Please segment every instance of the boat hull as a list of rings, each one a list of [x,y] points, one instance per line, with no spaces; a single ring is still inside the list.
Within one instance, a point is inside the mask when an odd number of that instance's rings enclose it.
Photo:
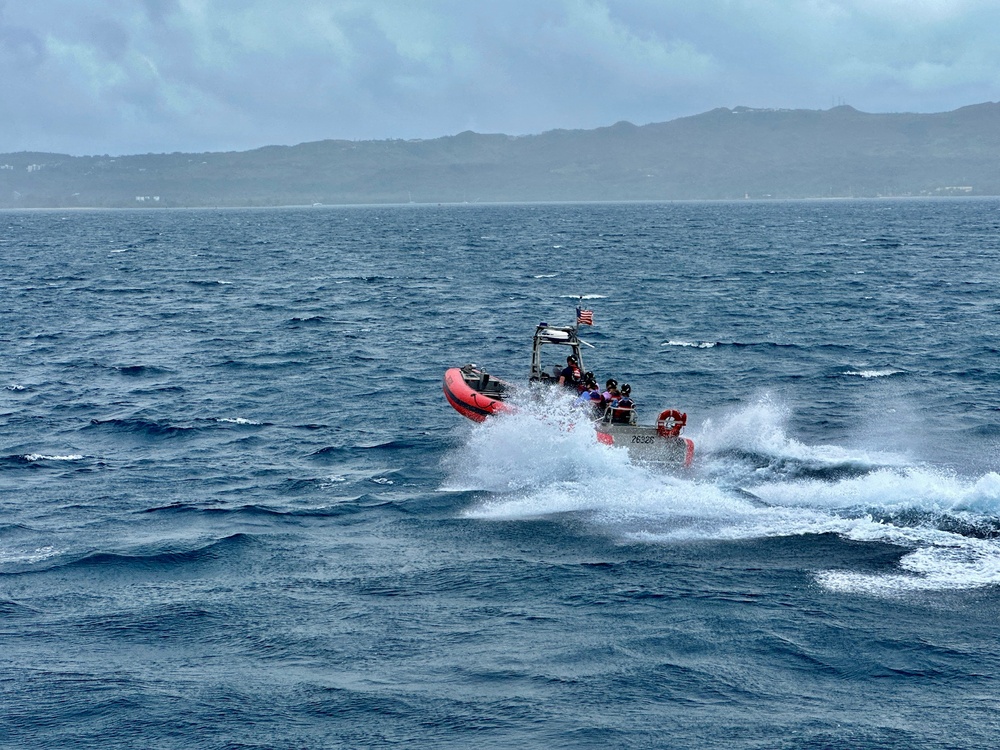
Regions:
[[[599,423],[596,427],[598,441],[602,443],[626,448],[632,458],[644,463],[691,467],[694,456],[694,442],[690,439],[678,436],[662,436],[655,426]]]
[[[481,422],[493,414],[512,412],[511,407],[502,401],[509,391],[509,386],[505,382],[491,378],[489,374],[470,366],[461,367],[450,368],[445,371],[442,388],[445,396],[450,405],[462,415],[476,422]]]
[[[674,435],[666,435],[655,426],[605,422],[597,422],[594,426],[597,440],[602,443],[626,448],[634,459],[651,464],[689,467],[692,463],[694,454],[694,442],[688,439]],[[460,414],[473,421],[482,422],[494,415],[513,412],[514,408],[503,401],[513,390],[507,382],[493,378],[486,372],[472,365],[449,368],[444,375],[442,389],[449,404]]]

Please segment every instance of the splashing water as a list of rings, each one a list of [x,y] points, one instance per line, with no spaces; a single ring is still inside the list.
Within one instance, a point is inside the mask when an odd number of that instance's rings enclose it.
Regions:
[[[486,491],[491,495],[465,513],[470,518],[516,520],[563,514],[584,518],[597,530],[624,541],[663,544],[705,540],[733,540],[833,533],[850,540],[894,545],[911,550],[901,558],[898,572],[868,575],[849,571],[817,571],[815,581],[834,591],[890,595],[911,591],[981,587],[1000,583],[1000,474],[963,478],[939,469],[910,464],[900,455],[853,450],[834,445],[810,446],[789,437],[784,429],[788,413],[767,399],[743,408],[715,424],[706,422],[695,436],[699,452],[695,471],[664,474],[632,462],[624,449],[598,444],[587,424],[574,422],[565,398],[557,396],[541,404],[521,404],[517,413],[472,428],[445,489]]]

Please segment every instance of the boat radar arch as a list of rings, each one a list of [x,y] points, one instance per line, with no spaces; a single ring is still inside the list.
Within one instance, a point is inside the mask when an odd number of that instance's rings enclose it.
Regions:
[[[577,330],[575,326],[550,326],[545,323],[539,323],[533,337],[530,381],[537,382],[551,378],[544,370],[542,366],[542,348],[547,345],[565,346],[572,350],[566,356],[574,356],[581,371],[585,371],[581,350],[581,343],[577,335]]]

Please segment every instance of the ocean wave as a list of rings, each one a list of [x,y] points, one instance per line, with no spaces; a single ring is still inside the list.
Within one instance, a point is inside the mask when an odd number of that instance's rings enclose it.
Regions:
[[[378,443],[358,445],[358,448],[368,451],[396,451],[422,447],[422,441],[417,438],[401,438]]]
[[[332,280],[334,284],[350,284],[358,282],[369,284],[373,284],[395,280],[395,277],[383,275],[359,275]]]
[[[157,514],[193,514],[224,517],[255,517],[293,520],[291,519],[312,517],[323,518],[333,518],[360,512],[371,496],[365,495],[340,498],[337,502],[308,508],[280,508],[269,505],[251,504],[205,507],[194,504],[179,502],[168,505],[146,509],[144,513]]]
[[[285,323],[291,328],[297,328],[306,325],[310,326],[317,325],[323,325],[329,323],[330,319],[321,315],[316,315],[305,318],[293,317]]]
[[[59,465],[64,463],[81,461],[85,459],[84,454],[57,454],[28,453],[24,454],[16,454],[0,457],[0,470],[5,468],[14,469],[30,467],[32,468],[41,467],[49,463]]]
[[[34,531],[31,527],[25,524],[16,522],[12,523],[0,523],[0,536],[16,535],[19,534]]]
[[[251,370],[276,371],[285,368],[290,368],[301,369],[307,365],[301,360],[294,358],[290,353],[289,358],[280,360],[270,357],[265,361],[259,361],[235,359],[230,358],[213,364],[208,366],[215,368],[221,368],[237,370]]]
[[[759,501],[719,486],[683,479],[651,476],[633,468],[626,481],[619,476],[581,481],[554,481],[516,492],[496,494],[464,511],[468,518],[517,520],[566,515],[584,519],[594,529],[629,542],[668,545],[707,541],[736,541],[832,534],[854,542],[886,544],[903,548],[897,569],[876,573],[842,570],[815,572],[817,583],[836,591],[877,594],[1000,586],[1000,543],[996,510],[985,516],[961,511],[911,513],[911,508],[869,507],[879,498],[874,486],[885,487],[881,478],[872,480],[866,491],[846,502],[840,494],[846,489],[843,482],[824,483],[823,492],[810,495],[799,486],[784,487],[780,503],[771,486],[753,488]],[[991,493],[988,501],[995,506],[1000,499]],[[940,501],[929,496],[929,506]]]
[[[182,436],[193,432],[198,428],[177,426],[139,418],[113,418],[104,420],[98,419],[92,419],[89,426],[93,428],[107,428],[126,433],[158,438]]]
[[[197,638],[211,642],[228,640],[236,637],[226,626],[233,616],[228,607],[214,609],[187,601],[177,602],[138,604],[125,609],[82,618],[75,623],[75,628],[82,632],[122,638],[154,638],[158,644],[165,638],[175,638],[182,634],[185,639]]]
[[[875,237],[871,238],[860,238],[859,243],[877,249],[896,249],[902,247],[907,243],[895,238],[881,237]],[[854,273],[861,275],[865,273],[862,269]]]
[[[881,378],[904,373],[902,370],[891,368],[884,368],[880,369],[856,370],[845,371],[841,373],[842,376],[851,377],[859,377],[865,379]]]
[[[880,541],[915,548],[900,558],[898,572],[878,573],[838,570],[818,572],[815,577],[818,583],[836,592],[895,597],[921,592],[973,589],[1000,585],[1000,544],[995,540],[982,540],[943,532],[937,536],[924,529],[913,531],[885,527],[874,529],[859,528],[850,538],[862,541]]]
[[[978,513],[993,517],[1000,517],[1000,474],[992,472],[973,478],[961,478],[945,471],[923,467],[880,468],[863,475],[834,482],[815,480],[773,483],[756,487],[752,491],[772,505],[807,506],[835,509],[856,509],[868,512],[896,512],[915,509],[937,513],[954,512]]]
[[[34,565],[38,563],[58,556],[60,553],[53,545],[44,545],[44,546],[19,549],[8,547],[0,549],[0,568],[10,565]]]
[[[40,614],[37,609],[13,600],[0,600],[0,617],[7,618],[13,618],[22,617],[31,618],[36,617]]]
[[[566,516],[584,519],[593,528],[631,542],[658,544],[795,537],[833,534],[845,539],[905,547],[900,569],[878,575],[838,571],[817,573],[818,583],[839,590],[941,589],[1000,584],[1000,473],[965,479],[941,470],[907,464],[902,457],[833,446],[809,446],[787,437],[774,405],[766,401],[735,413],[719,427],[704,429],[697,443],[702,454],[722,449],[769,454],[766,472],[746,472],[740,460],[730,473],[716,465],[735,460],[725,450],[708,457],[709,469],[667,475],[631,462],[624,450],[596,444],[586,430],[569,430],[537,413],[521,413],[475,426],[450,462],[455,465],[442,490],[488,493],[461,512],[467,518],[517,520]]]
[[[51,548],[44,548],[45,554],[39,553],[34,559],[26,555],[6,561],[17,564],[13,571],[4,571],[7,575],[58,570],[113,568],[123,570],[165,571],[171,568],[214,560],[222,556],[231,554],[253,543],[252,534],[236,533],[193,548],[183,549],[140,549],[131,552],[115,551],[93,551],[82,554],[59,552]]]
[[[660,344],[663,346],[684,347],[705,349],[708,348],[713,348],[720,345],[718,342],[693,342],[685,341],[671,340]]]
[[[88,428],[110,428],[127,433],[157,437],[180,436],[210,430],[220,430],[236,428],[251,428],[272,426],[271,422],[264,422],[241,417],[211,417],[194,419],[192,424],[181,425],[140,418],[91,419]]]
[[[119,374],[129,377],[144,377],[168,374],[172,371],[162,367],[145,365],[127,365],[123,366],[118,366],[114,368]]]
[[[310,454],[313,457],[318,457],[340,460],[343,456],[348,455],[352,452],[350,449],[338,446],[326,446],[315,451]]]
[[[699,427],[695,437],[704,473],[731,483],[758,482],[807,478],[835,479],[862,474],[879,468],[905,466],[910,462],[905,455],[888,451],[844,447],[832,444],[809,445],[788,435],[787,423],[791,416],[789,409],[768,395],[716,419],[706,419]]]
[[[728,342],[718,341],[712,342],[677,340],[669,340],[661,343],[661,346],[683,347],[705,349],[721,347],[744,348],[781,349],[789,349],[802,348],[799,344],[775,342],[771,341],[747,342],[740,342],[736,341]]]
[[[759,342],[719,342],[718,346],[727,346],[737,348],[794,349],[802,348],[800,344],[795,344],[765,341]]]

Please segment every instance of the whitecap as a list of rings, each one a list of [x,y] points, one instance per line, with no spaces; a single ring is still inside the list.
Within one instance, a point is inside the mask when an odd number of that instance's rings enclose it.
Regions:
[[[661,344],[661,346],[689,347],[692,348],[712,348],[718,345],[717,342],[692,342],[686,341],[670,340]]]
[[[851,371],[846,371],[841,374],[847,376],[859,377],[865,379],[888,377],[894,375],[903,373],[905,371],[889,368],[884,369],[863,370]]]
[[[464,518],[518,520],[568,516],[589,524],[593,530],[629,543],[674,544],[696,541],[729,541],[833,534],[852,541],[895,545],[905,549],[898,566],[883,573],[823,569],[812,574],[819,585],[837,592],[879,595],[1000,585],[1000,541],[980,537],[974,530],[981,525],[989,533],[1000,513],[1000,474],[992,472],[972,478],[925,466],[913,465],[902,456],[834,445],[807,445],[787,435],[784,425],[788,413],[766,397],[727,416],[717,427],[706,424],[695,438],[702,460],[710,465],[712,451],[726,448],[767,454],[821,471],[830,466],[830,479],[749,476],[750,493],[726,481],[723,471],[692,470],[669,475],[631,461],[626,450],[598,443],[591,428],[568,407],[569,397],[555,390],[542,402],[519,402],[519,411],[471,427],[464,444],[445,460],[451,474],[441,490],[490,493],[462,511]]]
[[[30,550],[17,551],[0,548],[0,563],[24,563],[33,564],[50,558],[58,554],[53,546],[45,546]]]
[[[880,596],[899,596],[914,592],[975,589],[1000,584],[1000,545],[994,540],[972,539],[958,535],[951,535],[951,539],[931,541],[921,539],[910,542],[918,548],[899,559],[900,572],[875,574],[840,570],[818,572],[815,577],[818,583],[832,591]]]
[[[877,509],[881,511],[894,512],[911,509],[935,513],[971,512],[1000,515],[1000,475],[992,472],[978,478],[961,478],[938,468],[912,467],[881,468],[862,475],[833,481],[803,480],[784,483],[772,483],[753,488],[754,492],[765,501],[773,505],[798,506],[832,509]]]

